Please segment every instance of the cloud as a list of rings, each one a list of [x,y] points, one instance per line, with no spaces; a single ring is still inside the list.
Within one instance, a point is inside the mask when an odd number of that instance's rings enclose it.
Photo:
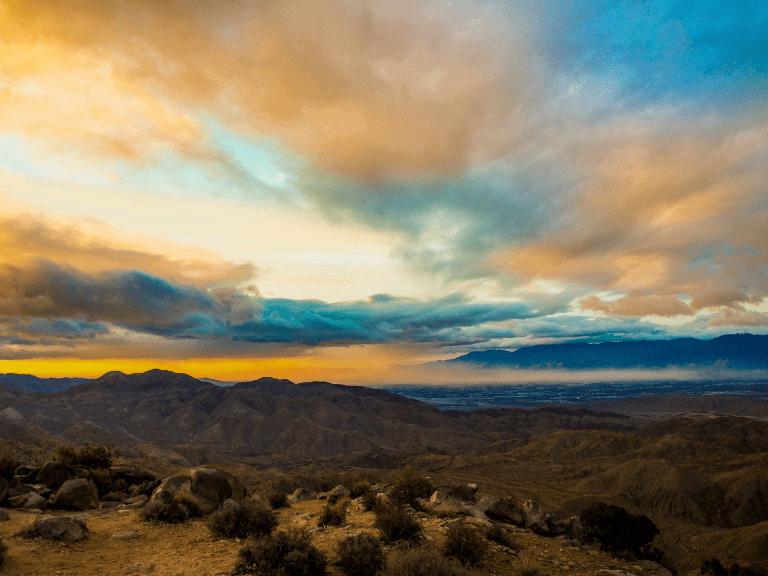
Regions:
[[[488,113],[499,113],[498,101],[512,99],[508,88],[526,84],[530,71],[510,54],[529,54],[531,50],[522,34],[513,34],[493,4],[469,2],[451,9],[436,3],[315,1],[298,3],[248,0],[161,3],[109,0],[99,3],[56,0],[31,7],[25,2],[4,0],[7,48],[5,59],[12,62],[9,110],[25,114],[25,124],[40,133],[64,134],[92,143],[92,149],[135,161],[152,155],[158,146],[172,148],[190,157],[217,156],[200,145],[201,126],[188,111],[202,110],[215,115],[236,132],[276,135],[293,150],[307,156],[324,169],[372,182],[396,175],[453,173],[467,164],[476,130]],[[51,118],[34,112],[45,97],[29,93],[36,86],[57,101]],[[45,89],[45,81],[53,75],[58,96]],[[97,90],[81,91],[80,86],[96,81]],[[72,96],[72,104],[64,108],[59,102]]]
[[[24,266],[28,263],[40,260],[76,263],[78,269],[86,273],[101,273],[122,269],[140,270],[151,275],[158,275],[181,284],[190,284],[200,287],[235,284],[253,279],[256,273],[252,264],[237,264],[223,259],[220,255],[201,249],[169,242],[156,238],[141,238],[134,236],[128,240],[125,235],[98,222],[90,222],[91,231],[82,223],[63,222],[28,213],[16,214],[8,213],[0,218],[0,265]]]
[[[665,317],[684,316],[692,315],[694,311],[690,306],[675,296],[671,295],[636,295],[621,297],[614,301],[606,302],[594,295],[586,297],[576,303],[581,309],[602,312],[609,315],[620,316],[640,317],[653,315]]]

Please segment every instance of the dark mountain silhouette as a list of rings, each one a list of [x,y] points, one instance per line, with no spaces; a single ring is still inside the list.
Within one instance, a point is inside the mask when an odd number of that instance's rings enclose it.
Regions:
[[[533,368],[598,369],[660,368],[677,366],[718,367],[737,369],[768,369],[768,336],[745,334],[732,334],[708,340],[689,338],[654,341],[628,341],[591,344],[583,342],[529,346],[511,352],[504,350],[493,350],[473,352],[448,361],[472,363],[490,367]]]
[[[26,374],[20,374],[8,373],[6,374],[0,374],[0,383],[21,390],[29,392],[52,393],[61,391],[88,381],[88,379],[82,378],[41,378]]]

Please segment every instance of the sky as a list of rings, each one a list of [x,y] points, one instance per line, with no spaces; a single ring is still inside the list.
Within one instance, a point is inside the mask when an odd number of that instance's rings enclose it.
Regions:
[[[356,383],[409,381],[408,368],[474,351],[569,341],[593,342],[686,337],[707,338],[738,332],[768,334],[768,2],[756,1],[594,0],[455,1],[259,0],[0,0],[0,372],[95,377],[110,370],[133,372],[159,367],[227,381],[269,376]]]

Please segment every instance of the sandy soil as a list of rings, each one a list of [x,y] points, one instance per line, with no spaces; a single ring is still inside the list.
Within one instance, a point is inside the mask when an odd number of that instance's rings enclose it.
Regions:
[[[243,545],[241,541],[214,538],[209,531],[204,519],[194,519],[179,525],[152,524],[141,521],[136,510],[122,511],[113,510],[88,513],[88,538],[76,543],[68,544],[40,539],[26,540],[11,536],[33,519],[30,513],[10,510],[10,521],[0,522],[0,535],[9,546],[4,575],[25,576],[101,576],[140,574],[144,573],[160,576],[219,576],[229,574],[235,563],[237,552]],[[516,553],[494,543],[483,566],[471,572],[480,575],[513,575],[522,556],[539,564],[544,574],[594,575],[602,569],[622,570],[639,575],[647,574],[639,567],[627,564],[591,549],[577,549],[563,546],[562,540],[543,538],[509,525],[521,550]],[[318,528],[316,522],[324,502],[312,500],[299,503],[280,511],[280,529],[291,526],[302,526],[312,530],[313,543],[333,561],[335,543],[345,536],[364,532],[375,534],[373,513],[363,511],[359,504],[353,502],[349,509],[345,526]],[[442,547],[447,520],[421,516],[427,546]],[[130,540],[115,539],[113,534],[134,530],[140,537]],[[329,576],[340,576],[338,569],[330,564]]]

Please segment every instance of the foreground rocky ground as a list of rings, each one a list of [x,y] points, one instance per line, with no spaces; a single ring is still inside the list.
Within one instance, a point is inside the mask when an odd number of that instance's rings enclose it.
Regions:
[[[28,540],[12,536],[40,515],[26,511],[10,510],[8,521],[0,522],[0,535],[9,546],[4,574],[19,576],[97,576],[147,573],[162,576],[222,576],[230,573],[243,542],[236,539],[224,539],[213,536],[203,518],[192,519],[182,524],[169,525],[141,521],[138,510],[122,509],[107,509],[83,513],[88,529],[85,539],[72,543],[67,543],[39,538]],[[504,525],[512,534],[519,550],[512,550],[497,544],[492,544],[483,566],[469,570],[474,575],[519,575],[522,560],[537,564],[544,575],[568,574],[590,576],[620,576],[619,572],[642,576],[665,575],[663,571],[649,570],[637,563],[630,563],[614,558],[591,547],[575,548],[563,544],[563,538],[545,538],[511,525]],[[333,561],[335,543],[346,536],[363,533],[378,534],[373,525],[374,513],[364,511],[359,499],[351,503],[344,526],[317,527],[317,521],[325,502],[318,500],[305,500],[279,510],[279,531],[291,527],[305,527],[311,530],[313,543]],[[446,525],[456,519],[432,517],[422,513],[417,515],[424,529],[424,546],[441,548],[445,538]],[[333,576],[342,573],[331,563],[328,573]],[[57,511],[53,515],[62,516],[74,514]],[[386,550],[390,555],[394,549],[390,545]]]

